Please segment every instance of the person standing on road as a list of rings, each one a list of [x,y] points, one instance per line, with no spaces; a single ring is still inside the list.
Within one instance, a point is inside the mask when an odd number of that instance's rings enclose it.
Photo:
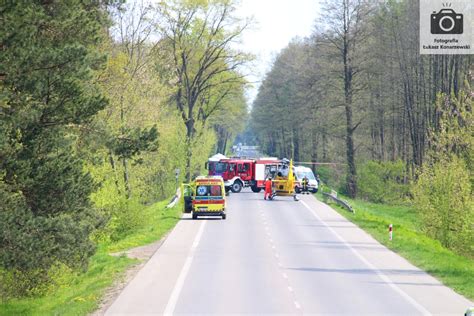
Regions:
[[[272,192],[272,179],[273,178],[269,177],[268,178],[265,182],[265,187],[264,200],[268,199],[266,198],[268,197],[270,199]]]
[[[302,188],[303,194],[309,194],[308,189],[308,185],[309,181],[306,175],[305,175],[303,179],[302,180]]]

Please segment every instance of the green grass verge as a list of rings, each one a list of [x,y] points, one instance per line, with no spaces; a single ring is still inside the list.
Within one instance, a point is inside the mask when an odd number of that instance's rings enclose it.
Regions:
[[[146,219],[146,225],[136,230],[131,234],[129,234],[124,238],[117,242],[106,245],[109,252],[117,252],[144,245],[151,243],[161,238],[176,225],[181,216],[181,212],[182,206],[178,205],[171,209],[165,209],[165,208],[169,201],[163,201],[152,205],[144,209],[143,215]]]
[[[401,206],[377,204],[358,200],[354,200],[344,197],[355,210],[355,214],[351,213],[335,204],[330,205],[342,215],[366,231],[382,244],[401,255],[415,265],[435,277],[443,283],[469,299],[474,301],[474,260],[459,255],[445,248],[437,241],[425,235],[421,230],[421,222],[414,208],[407,206]],[[388,224],[393,224],[393,241],[388,240]],[[318,199],[323,200],[322,195],[317,193]]]
[[[115,280],[123,276],[126,269],[139,262],[123,256],[110,256],[111,252],[120,251],[147,244],[161,239],[168,231],[174,227],[179,220],[181,212],[179,206],[171,209],[165,209],[167,201],[154,204],[144,209],[143,214],[147,219],[145,225],[123,239],[115,243],[99,245],[96,254],[91,258],[89,268],[85,273],[75,276],[70,276],[69,282],[46,296],[35,298],[15,299],[0,304],[0,315],[86,315],[97,309],[105,290],[113,284]]]

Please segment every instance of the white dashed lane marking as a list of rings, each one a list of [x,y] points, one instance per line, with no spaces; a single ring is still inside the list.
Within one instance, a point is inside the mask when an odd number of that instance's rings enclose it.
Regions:
[[[269,226],[266,218],[265,215],[261,209],[260,213],[262,220],[263,225],[272,250],[274,252],[274,256],[278,266],[281,270],[283,268],[283,264],[281,263],[280,256],[278,252],[274,241],[271,237]],[[297,300],[296,301],[296,296],[294,291],[292,287],[290,286],[290,282],[287,274],[282,272],[282,276],[284,280],[285,280],[287,284],[287,288],[293,300],[294,305],[297,310],[301,313],[301,306]]]

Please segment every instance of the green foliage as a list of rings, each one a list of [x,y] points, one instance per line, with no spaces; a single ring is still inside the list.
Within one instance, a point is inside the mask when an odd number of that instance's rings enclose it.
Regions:
[[[467,169],[472,171],[472,166],[474,159],[474,119],[472,111],[472,102],[473,94],[468,81],[465,82],[465,90],[460,91],[458,96],[453,95],[449,96],[442,94],[438,95],[436,106],[436,111],[439,118],[435,127],[430,129],[430,149],[428,153],[428,163],[432,162],[441,161],[454,155],[465,161]]]
[[[31,269],[27,271],[15,270],[0,270],[0,298],[4,301],[11,297],[32,296],[40,296],[54,293],[58,289],[68,284],[76,274],[71,268],[64,264],[60,263],[55,263],[46,271],[43,269]]]
[[[38,215],[29,209],[25,198],[20,193],[12,192],[5,183],[0,182],[0,197],[2,201],[0,205],[0,233],[2,244],[0,248],[0,260],[2,267],[26,272],[30,270],[43,269],[47,271],[55,262],[62,262],[71,267],[82,268],[87,264],[87,258],[94,252],[94,247],[88,237],[94,228],[91,224],[97,222],[90,212],[61,212],[44,215]]]
[[[94,1],[77,1],[63,2],[25,2],[5,1],[2,6],[2,28],[0,32],[0,40],[2,44],[0,115],[0,201],[0,266],[6,275],[19,281],[13,295],[32,295],[44,291],[39,289],[43,286],[47,288],[54,278],[49,272],[56,266],[66,266],[72,269],[85,268],[95,248],[88,235],[100,224],[99,218],[91,212],[89,196],[94,188],[90,176],[83,172],[83,157],[76,151],[77,139],[76,126],[89,121],[94,114],[105,106],[106,102],[93,80],[93,75],[101,66],[104,60],[95,47],[101,42],[102,27],[106,26],[106,16],[101,5]]]
[[[217,140],[216,153],[220,153],[225,154],[230,151],[234,140],[238,133],[242,132],[248,119],[248,115],[246,101],[244,95],[243,87],[239,88],[236,88],[234,92],[229,94],[222,102],[222,106],[217,108],[212,114],[213,114],[210,118],[210,122],[216,132]]]
[[[52,268],[50,272],[57,285],[47,289],[45,296],[9,300],[0,304],[0,315],[87,315],[97,309],[105,291],[117,278],[122,277],[126,269],[138,262],[125,256],[111,256],[110,252],[122,251],[135,247],[145,245],[160,239],[180,220],[181,208],[165,209],[166,200],[141,209],[141,214],[144,219],[144,225],[134,230],[122,239],[116,242],[101,242],[96,254],[91,257],[88,269],[85,273],[75,273],[64,269],[60,266]],[[0,289],[4,284],[0,280]]]
[[[157,150],[158,131],[155,125],[149,129],[137,128],[132,129],[128,128],[122,128],[122,134],[118,137],[114,138],[108,143],[108,147],[112,149],[112,152],[116,155],[121,158],[131,158],[139,154],[144,151],[152,152]]]
[[[107,247],[110,252],[114,252],[126,250],[131,248],[149,244],[163,237],[168,231],[174,227],[181,218],[182,208],[179,204],[172,208],[167,210],[166,206],[170,200],[165,200],[141,209],[141,215],[145,220],[144,224],[131,232],[128,235],[117,241],[107,244]]]
[[[440,241],[443,245],[459,253],[474,257],[474,207],[472,187],[474,176],[472,169],[473,146],[474,140],[472,114],[472,93],[461,92],[457,98],[453,95],[449,97],[442,95],[438,96],[437,109],[440,115],[439,125],[431,131],[431,148],[428,154],[427,162],[419,171],[419,177],[413,188],[414,201],[424,218],[423,224],[426,233]]]
[[[313,123],[314,110],[308,111],[308,102],[306,86],[307,72],[303,71],[310,62],[308,46],[301,40],[294,40],[284,49],[280,53],[277,57],[270,72],[266,76],[260,87],[252,108],[250,127],[254,132],[263,151],[273,156],[293,158],[300,161],[303,146],[306,141],[315,136],[311,134],[316,127]]]
[[[379,203],[393,203],[402,202],[407,196],[409,192],[409,187],[405,180],[406,177],[405,164],[400,160],[394,162],[388,161],[384,162],[374,161],[369,161],[363,164],[359,169],[358,174],[359,196],[367,200]]]
[[[58,274],[59,285],[49,289],[46,294],[40,297],[33,297],[9,300],[0,304],[0,315],[36,315],[40,316],[45,315],[86,315],[97,309],[102,296],[105,289],[111,285],[126,269],[136,262],[124,256],[114,257],[109,255],[103,246],[97,252],[90,260],[89,268],[86,273],[76,274],[61,270],[57,270],[53,273]]]
[[[330,182],[332,177],[331,176],[332,172],[330,168],[325,166],[318,166],[316,172],[323,183],[328,183],[326,184],[331,185]]]
[[[453,157],[450,161],[436,163],[423,169],[413,189],[414,202],[423,219],[423,225],[424,229],[428,235],[440,241],[443,246],[454,250],[458,253],[474,257],[474,236],[473,232],[474,222],[474,206],[472,194],[471,180],[469,174],[463,161],[457,157]]]
[[[318,174],[322,184],[327,192],[331,192],[332,189],[334,189],[338,192],[344,194],[346,190],[346,185],[345,181],[346,175],[345,170],[339,166],[335,165],[331,165],[327,166],[323,165],[324,166],[318,166],[316,170],[316,174]]]
[[[175,0],[162,2],[156,8],[161,22],[159,26],[161,39],[158,48],[154,50],[158,72],[157,77],[173,91],[171,101],[175,103],[178,112],[186,129],[186,154],[185,177],[188,182],[196,171],[194,164],[195,159],[193,149],[195,143],[200,142],[200,136],[208,128],[207,124],[228,106],[242,108],[243,88],[245,81],[239,71],[240,67],[248,60],[249,56],[240,51],[235,49],[232,45],[246,27],[235,15],[235,7],[233,1],[187,1]],[[230,138],[234,132],[219,122],[214,121],[214,126],[224,140]],[[221,148],[226,146],[219,144]]]
[[[100,196],[101,191],[93,196],[94,197],[96,204],[95,204],[99,211],[109,219],[106,226],[95,234],[95,238],[97,241],[106,242],[110,241],[113,242],[120,240],[137,229],[143,226],[145,219],[142,215],[143,205],[135,198],[127,199],[126,197],[118,195],[108,196],[104,197]],[[98,201],[99,199],[103,199],[103,201]]]

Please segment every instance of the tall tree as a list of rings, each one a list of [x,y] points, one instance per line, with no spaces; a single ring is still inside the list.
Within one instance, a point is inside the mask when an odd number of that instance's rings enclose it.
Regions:
[[[98,54],[97,47],[108,24],[106,10],[101,1],[32,1],[26,2],[4,1],[2,5],[0,40],[1,55],[0,70],[0,200],[0,268],[22,272],[16,275],[37,275],[27,286],[34,287],[37,281],[48,277],[46,273],[30,274],[34,271],[45,271],[52,265],[60,262],[72,267],[84,267],[95,249],[89,237],[97,222],[91,212],[89,196],[94,187],[90,176],[83,171],[83,160],[76,150],[77,126],[89,121],[93,115],[107,104],[94,81],[94,71],[100,68],[105,58]]]
[[[223,106],[223,101],[229,93],[235,90],[235,85],[244,85],[243,76],[238,71],[248,58],[246,54],[236,50],[232,46],[247,26],[233,16],[235,9],[231,1],[224,0],[194,1],[175,0],[160,4],[158,8],[160,16],[159,30],[162,37],[161,44],[156,51],[163,56],[161,68],[171,70],[172,76],[168,82],[175,88],[174,101],[181,116],[187,132],[186,143],[187,147],[186,168],[186,179],[191,179],[191,172],[192,150],[198,129],[215,109]]]
[[[155,126],[147,128],[139,125],[132,126],[133,117],[141,114],[137,111],[140,107],[141,101],[136,96],[144,93],[143,89],[148,89],[154,92],[148,76],[152,67],[152,55],[153,45],[149,43],[153,28],[152,6],[142,1],[118,6],[115,10],[111,10],[116,23],[112,29],[112,33],[116,34],[118,38],[111,48],[113,55],[112,59],[115,63],[108,68],[119,67],[118,71],[109,70],[103,83],[108,88],[106,92],[109,97],[111,103],[105,115],[100,116],[100,120],[107,122],[109,136],[106,145],[109,150],[109,161],[115,173],[115,155],[119,158],[122,164],[124,191],[127,198],[131,197],[132,193],[129,160],[143,152],[156,150],[158,133]]]
[[[343,81],[344,101],[346,134],[345,135],[347,164],[348,168],[347,179],[347,189],[349,196],[355,197],[357,190],[357,178],[354,138],[354,133],[361,122],[354,123],[353,113],[354,109],[353,100],[355,88],[354,81],[362,69],[358,55],[360,47],[367,36],[363,22],[368,17],[369,11],[369,7],[367,2],[363,0],[339,0],[337,1],[327,1],[324,6],[324,11],[328,13],[324,17],[322,22],[328,27],[327,31],[323,34],[323,41],[332,47],[337,51],[337,57],[342,65],[340,70]]]

